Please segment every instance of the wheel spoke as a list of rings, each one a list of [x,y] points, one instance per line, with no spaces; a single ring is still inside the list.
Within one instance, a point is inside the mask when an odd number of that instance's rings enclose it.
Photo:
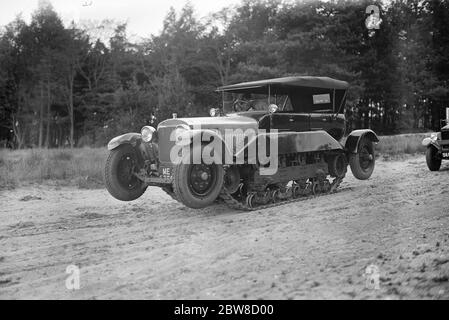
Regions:
[[[371,165],[374,158],[372,154],[369,151],[367,147],[364,147],[361,151],[359,156],[360,160],[360,165],[363,170],[368,170]]]
[[[136,164],[135,160],[132,155],[124,155],[121,159],[118,166],[118,179],[120,184],[124,187],[130,190],[134,189],[140,185],[139,180],[134,174],[136,168]]]

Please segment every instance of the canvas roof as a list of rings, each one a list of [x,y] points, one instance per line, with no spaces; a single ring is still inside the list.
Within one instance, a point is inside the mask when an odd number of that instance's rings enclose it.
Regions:
[[[268,86],[276,92],[276,89],[285,90],[290,90],[303,87],[313,88],[334,89],[346,89],[350,86],[347,82],[326,77],[304,76],[291,76],[289,77],[285,77],[254,81],[246,82],[223,86],[218,88],[217,91],[253,91],[253,90],[257,91],[263,88],[267,88]]]

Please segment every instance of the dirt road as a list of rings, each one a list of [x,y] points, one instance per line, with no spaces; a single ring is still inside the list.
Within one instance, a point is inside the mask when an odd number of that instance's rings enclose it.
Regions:
[[[191,210],[172,200],[157,188],[149,188],[142,198],[132,203],[123,203],[113,199],[105,190],[82,190],[66,187],[48,186],[29,186],[10,191],[0,191],[0,298],[112,299],[117,298],[179,299],[251,299],[292,299],[313,298],[362,299],[368,298],[395,299],[402,298],[449,299],[449,164],[444,165],[440,172],[429,172],[422,156],[400,161],[379,161],[371,180],[358,182],[349,174],[338,193],[301,202],[253,212],[235,212],[221,204],[204,210]],[[80,267],[80,290],[66,290],[66,268],[69,264]],[[366,285],[366,266],[375,264],[380,271],[379,290]]]

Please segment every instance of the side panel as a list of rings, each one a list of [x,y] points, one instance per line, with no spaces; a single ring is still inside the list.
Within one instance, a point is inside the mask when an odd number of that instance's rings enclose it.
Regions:
[[[289,132],[267,133],[258,135],[258,137],[249,142],[247,146],[242,150],[238,151],[236,154],[237,157],[247,149],[252,148],[251,144],[258,144],[257,140],[258,139],[266,139],[267,149],[272,155],[273,151],[269,149],[270,139],[277,139],[277,150],[274,151],[279,154],[287,154],[301,152],[310,152],[334,150],[339,150],[344,149],[338,141],[337,141],[325,131],[313,131],[311,132]],[[255,163],[256,159],[252,158],[248,158],[248,162]]]
[[[368,129],[362,129],[360,130],[355,130],[351,132],[347,138],[345,145],[345,149],[348,151],[352,153],[357,153],[358,149],[359,142],[362,138],[366,137],[370,139],[371,141],[376,143],[380,141],[377,135],[372,130]]]
[[[323,130],[327,132],[338,141],[344,136],[345,128],[345,116],[342,114],[338,114],[336,117],[332,114],[310,114],[310,130],[312,131]]]
[[[277,134],[278,138],[278,148],[279,154],[284,154],[300,152],[310,152],[330,150],[337,150],[342,149],[341,144],[337,141],[325,131],[309,131],[311,132],[279,133]],[[268,133],[267,135],[273,135]]]

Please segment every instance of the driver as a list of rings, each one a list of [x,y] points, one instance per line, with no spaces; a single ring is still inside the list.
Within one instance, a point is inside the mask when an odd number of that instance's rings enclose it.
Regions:
[[[238,98],[234,101],[233,106],[235,111],[237,112],[241,112],[254,110],[254,100],[251,100],[251,94],[249,93],[244,93]]]

